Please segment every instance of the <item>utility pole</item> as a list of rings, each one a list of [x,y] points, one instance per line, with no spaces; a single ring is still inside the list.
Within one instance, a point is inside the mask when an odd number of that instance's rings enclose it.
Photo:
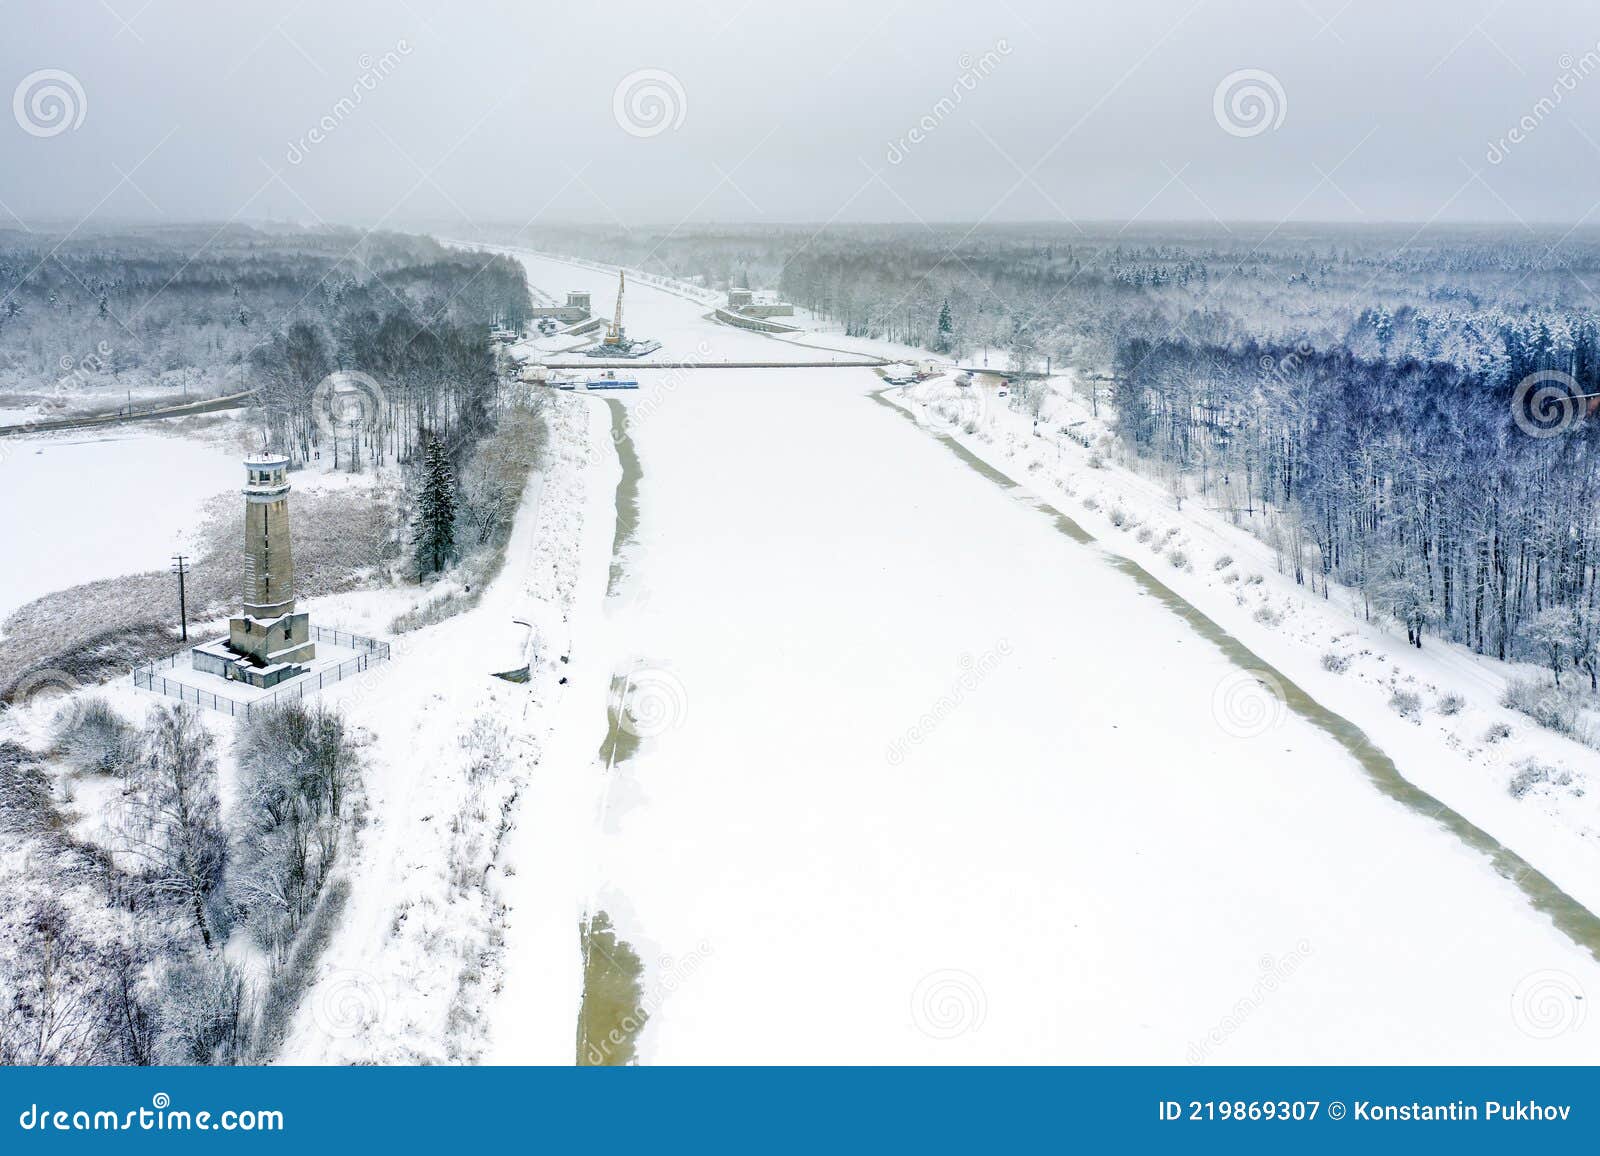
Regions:
[[[178,589],[180,608],[180,641],[187,641],[187,623],[185,590],[186,556],[180,553],[173,556],[174,560],[173,572],[178,576]]]

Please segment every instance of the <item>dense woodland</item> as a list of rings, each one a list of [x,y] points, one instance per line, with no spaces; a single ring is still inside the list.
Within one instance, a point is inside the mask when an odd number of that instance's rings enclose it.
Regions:
[[[1597,432],[1583,395],[1600,389],[1600,235],[1595,230],[1304,226],[1054,226],[717,227],[611,233],[596,229],[540,230],[521,239],[553,251],[577,251],[719,286],[740,282],[773,288],[848,332],[1026,368],[1070,367],[1113,423],[1125,451],[1275,542],[1299,578],[1324,590],[1329,581],[1358,589],[1374,613],[1392,614],[1414,643],[1435,632],[1489,654],[1540,661],[1558,672],[1577,666],[1595,685],[1600,622]],[[1543,370],[1571,376],[1553,407],[1517,397],[1519,384]],[[1531,437],[1512,418],[1520,413],[1560,432]]]
[[[0,230],[0,408],[114,407],[127,399],[201,397],[262,386],[269,397],[269,418],[302,454],[319,451],[309,405],[315,385],[332,369],[360,370],[394,387],[394,418],[383,450],[408,453],[419,424],[450,422],[472,404],[456,394],[476,387],[457,384],[482,372],[464,350],[487,353],[480,333],[494,322],[524,324],[531,303],[521,267],[508,259],[453,252],[424,237],[334,229],[308,230],[227,225],[88,231],[63,237]]]
[[[0,835],[21,869],[5,869],[0,894],[0,1064],[221,1064],[265,1061],[280,1040],[303,983],[302,969],[338,912],[342,894],[333,879],[342,845],[358,816],[359,768],[353,740],[337,713],[296,703],[265,710],[240,727],[235,748],[237,799],[226,808],[219,801],[219,760],[225,757],[196,711],[174,704],[153,707],[145,723],[132,726],[100,699],[75,702],[57,719],[50,758],[63,764],[75,789],[108,789],[113,803],[89,830],[70,821],[41,756],[11,742],[0,743]]]

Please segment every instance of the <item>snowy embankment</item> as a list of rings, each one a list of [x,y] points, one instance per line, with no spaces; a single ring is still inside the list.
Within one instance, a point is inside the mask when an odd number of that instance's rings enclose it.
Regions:
[[[491,1036],[485,1009],[502,983],[507,912],[514,909],[527,986],[521,992],[530,1060],[569,1064],[580,977],[575,933],[583,887],[575,879],[584,833],[592,824],[592,801],[576,765],[550,755],[573,686],[604,681],[573,648],[582,607],[600,605],[612,525],[604,502],[616,458],[607,454],[605,411],[581,398],[549,398],[550,465],[530,482],[518,511],[504,567],[475,609],[401,637],[389,665],[326,695],[375,738],[365,757],[368,822],[346,864],[350,897],[297,1014],[282,1055],[289,1062],[430,1062],[478,1060]],[[492,677],[519,656],[529,665],[529,682],[518,684]],[[533,935],[533,927],[560,928],[561,935]],[[538,850],[510,853],[520,843]]]
[[[1033,421],[982,386],[960,387],[943,377],[895,393],[930,430],[953,437],[989,464],[1044,496],[1089,530],[1104,548],[1145,567],[1326,706],[1360,726],[1409,779],[1509,847],[1593,912],[1600,912],[1600,754],[1499,705],[1508,679],[1537,673],[1429,636],[1420,650],[1408,645],[1396,626],[1365,620],[1358,593],[1335,586],[1326,599],[1279,570],[1277,553],[1258,537],[1195,501],[1177,502],[1169,489],[1111,461],[1116,447],[1081,397],[1054,390],[1035,437]],[[1513,795],[1512,782],[1529,762],[1551,769],[1551,781],[1535,782]]]

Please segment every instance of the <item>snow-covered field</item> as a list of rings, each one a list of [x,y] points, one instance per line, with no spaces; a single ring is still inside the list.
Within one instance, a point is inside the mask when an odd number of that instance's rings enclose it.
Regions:
[[[1600,991],[1600,967],[1458,836],[1379,793],[1344,749],[1264,693],[1225,656],[1113,566],[870,394],[882,384],[864,369],[679,372],[628,398],[643,475],[640,532],[600,642],[616,671],[651,689],[653,716],[642,750],[611,772],[592,896],[654,972],[674,978],[641,1037],[644,1061],[1574,1061],[1600,1056],[1600,1029],[1574,996]],[[659,331],[693,335],[695,305],[642,287],[631,300]],[[531,949],[508,954],[507,1000],[543,981],[550,961]],[[598,712],[571,750],[597,773]],[[545,289],[573,285],[576,274],[548,277],[529,265]],[[721,352],[726,329],[698,331]],[[518,895],[533,895],[541,881],[522,876]]]
[[[191,547],[190,533],[209,499],[242,485],[243,469],[239,457],[207,443],[148,432],[25,437],[0,441],[0,540],[7,544],[9,564],[0,568],[0,620],[31,599],[77,584],[119,574],[165,568],[173,554]]]

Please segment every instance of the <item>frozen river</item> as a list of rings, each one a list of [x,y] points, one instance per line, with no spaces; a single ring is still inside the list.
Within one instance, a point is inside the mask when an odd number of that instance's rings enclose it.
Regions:
[[[640,466],[639,523],[607,611],[613,667],[643,703],[643,742],[611,769],[592,899],[645,963],[647,1024],[638,1043],[644,1062],[1467,1062],[1549,1062],[1600,1059],[1600,1021],[1547,1039],[1530,1000],[1552,982],[1600,992],[1600,967],[1458,832],[1383,793],[1335,738],[1256,692],[1233,658],[1103,556],[872,396],[882,383],[866,369],[659,372],[625,402]],[[630,285],[630,333],[680,342],[768,341],[701,323],[691,302]],[[533,281],[554,292],[577,286],[565,267],[531,259]],[[1268,723],[1239,722],[1254,696]]]

